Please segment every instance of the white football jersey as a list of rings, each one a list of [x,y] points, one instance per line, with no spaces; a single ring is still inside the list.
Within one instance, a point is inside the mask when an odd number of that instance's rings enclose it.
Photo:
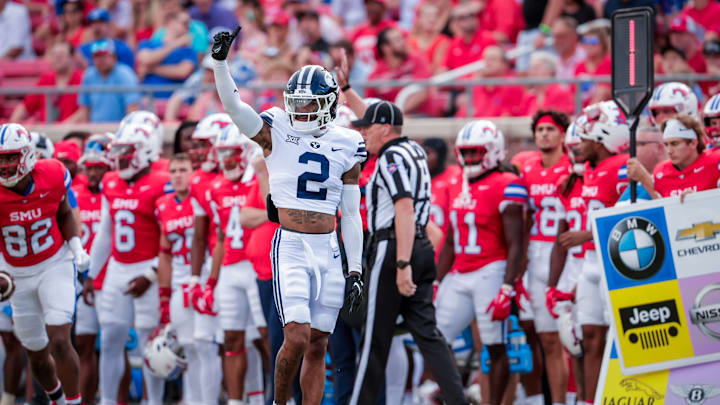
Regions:
[[[364,140],[359,132],[331,124],[322,136],[317,137],[292,130],[286,112],[276,106],[259,114],[271,128],[272,152],[265,159],[268,168],[270,192],[274,204],[279,208],[297,209],[334,215],[340,202],[343,188],[342,175],[351,169],[355,164],[363,162],[367,157]]]

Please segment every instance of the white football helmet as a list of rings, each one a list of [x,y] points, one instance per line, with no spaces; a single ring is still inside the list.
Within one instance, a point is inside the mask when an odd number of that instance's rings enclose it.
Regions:
[[[111,133],[98,133],[90,136],[85,143],[85,149],[82,156],[78,161],[78,164],[83,166],[94,165],[105,165],[112,169],[114,168],[114,163],[108,156],[111,144],[114,139],[114,135]]]
[[[218,166],[212,153],[212,147],[220,133],[226,126],[235,126],[229,115],[225,113],[214,113],[202,119],[196,127],[192,135],[192,139],[199,143],[203,143],[205,146],[201,148],[195,148],[189,151],[192,160],[197,161],[202,161],[202,169],[207,172],[213,171]]]
[[[176,334],[168,324],[160,327],[156,336],[148,341],[144,350],[144,363],[152,374],[158,378],[169,379],[173,379],[179,376],[186,368],[187,364],[183,348],[178,342]]]
[[[127,124],[137,124],[149,126],[152,130],[151,137],[153,150],[155,154],[153,157],[153,161],[158,160],[163,149],[164,135],[164,130],[162,122],[157,115],[151,112],[138,110],[126,115],[121,122],[118,132]]]
[[[336,117],[336,113],[339,95],[339,88],[332,74],[323,67],[318,65],[306,65],[295,72],[290,78],[284,91],[284,98],[285,110],[287,114],[292,128],[298,132],[313,133],[324,130]],[[312,105],[314,108],[305,108]]]
[[[235,125],[224,127],[217,139],[213,148],[213,153],[217,162],[225,177],[232,181],[236,181],[240,179],[246,169],[250,164],[251,159],[255,152],[255,148],[253,142],[243,134],[239,130]],[[227,167],[229,162],[234,162],[234,167],[228,169]]]
[[[559,337],[562,343],[571,355],[575,357],[581,357],[583,353],[582,348],[582,330],[574,318],[573,313],[573,305],[569,303],[562,303],[557,305],[555,309],[558,314],[557,323]]]
[[[153,144],[152,135],[152,127],[142,124],[133,124],[122,125],[117,134],[115,140],[111,145],[108,155],[109,159],[113,162],[115,168],[123,179],[128,180],[145,168],[149,167],[154,159],[156,151]]]
[[[614,101],[604,101],[588,106],[583,110],[583,114],[586,118],[580,129],[579,134],[580,138],[602,143],[609,152],[614,154],[619,153],[627,149],[629,145],[629,126],[625,116],[615,103]]]
[[[505,141],[502,133],[491,121],[485,120],[476,120],[465,125],[458,133],[455,143],[456,158],[462,167],[466,178],[470,179],[497,167],[505,158]]]
[[[698,119],[698,100],[691,88],[684,84],[679,82],[669,82],[656,87],[648,104],[648,109],[650,113],[650,121],[655,125],[660,125],[660,123],[655,121],[653,110],[660,107],[670,107],[674,108],[677,114],[686,114]]]
[[[55,150],[53,142],[43,133],[35,132],[30,132],[30,138],[33,145],[38,156],[38,159],[46,159],[54,157]]]
[[[29,132],[22,125],[14,123],[0,125],[0,156],[2,156],[2,162],[0,165],[0,185],[7,187],[14,187],[18,182],[32,171],[37,160],[35,149],[32,143]]]
[[[717,144],[720,140],[720,126],[712,126],[710,120],[714,118],[720,118],[720,94],[716,94],[709,99],[706,103],[703,110],[703,119],[707,136],[708,136],[713,144]]]
[[[569,157],[573,163],[572,170],[575,173],[582,176],[584,172],[585,165],[582,163],[575,162],[575,154],[574,147],[580,144],[582,140],[580,136],[580,132],[588,118],[583,114],[581,114],[572,122],[571,122],[566,131],[565,144],[567,148]]]

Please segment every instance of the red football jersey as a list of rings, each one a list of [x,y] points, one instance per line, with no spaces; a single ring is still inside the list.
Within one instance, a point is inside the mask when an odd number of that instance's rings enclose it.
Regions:
[[[151,169],[154,171],[161,171],[168,172],[169,170],[169,159],[163,158],[159,158],[158,160],[151,163]]]
[[[194,216],[190,198],[185,198],[182,202],[178,199],[175,193],[164,195],[157,199],[155,204],[156,208],[155,215],[161,227],[161,231],[171,244],[171,252],[173,256],[173,265],[190,265],[190,249],[192,244],[194,229]]]
[[[223,261],[223,265],[229,265],[248,259],[246,249],[252,230],[243,228],[240,224],[240,209],[248,203],[250,193],[256,182],[255,178],[248,182],[236,181],[232,181],[221,175],[211,184],[210,189],[211,199],[217,214],[219,225],[224,231],[225,237],[225,252]]]
[[[697,192],[720,187],[720,153],[714,153],[709,150],[704,150],[696,160],[682,171],[678,170],[669,159],[660,163],[654,168],[654,185],[657,192],[664,197],[674,196],[678,196],[686,191]]]
[[[586,207],[585,202],[582,196],[583,184],[583,177],[578,177],[567,195],[560,194],[563,184],[569,176],[567,174],[559,179],[556,188],[556,195],[562,205],[561,218],[565,219],[568,224],[569,231],[579,231],[587,229],[587,224]],[[584,257],[584,246],[589,245],[593,245],[593,241],[589,241],[582,245],[569,249],[568,253],[580,258]]]
[[[86,184],[76,184],[72,187],[75,192],[82,225],[81,230],[81,240],[86,251],[89,252],[100,224],[102,203],[102,193],[96,194],[92,193]],[[93,285],[96,290],[100,290],[102,287],[107,266],[104,266],[94,281]]]
[[[111,254],[114,259],[121,263],[137,263],[155,258],[158,253],[160,233],[160,228],[155,216],[155,202],[165,194],[169,176],[167,172],[159,171],[152,171],[140,178],[137,182],[130,184],[120,177],[117,172],[108,172],[103,179],[103,195],[107,200],[113,227],[112,236],[112,247]]]
[[[521,170],[521,174],[528,190],[530,207],[534,212],[533,224],[529,240],[536,241],[553,242],[556,238],[558,227],[558,214],[562,209],[562,202],[557,198],[556,187],[559,179],[567,175],[572,164],[566,153],[555,165],[544,169],[540,155],[525,162]]]
[[[222,175],[214,171],[208,172],[201,169],[197,169],[190,178],[190,197],[195,200],[198,206],[210,220],[208,242],[208,248],[211,253],[217,241],[217,225],[212,218],[214,217],[210,197],[210,185],[217,177]]]
[[[434,223],[441,229],[443,237],[440,244],[436,250],[435,259],[437,260],[445,240],[446,234],[449,227],[448,213],[449,209],[449,188],[454,184],[462,182],[462,168],[457,165],[449,165],[443,172],[431,179],[431,196],[430,219]]]
[[[30,193],[26,195],[18,194],[8,188],[0,186],[0,204],[2,208],[0,218],[0,227],[2,231],[2,253],[7,263],[14,267],[24,267],[36,265],[53,256],[61,247],[65,241],[57,224],[56,215],[61,204],[71,183],[71,177],[64,165],[60,161],[53,159],[42,159],[37,161],[30,175],[33,185]]]
[[[587,213],[590,211],[614,206],[622,193],[628,185],[627,169],[626,165],[629,155],[625,154],[618,154],[607,158],[599,163],[595,168],[591,167],[590,163],[586,162],[584,173],[584,182],[582,192],[582,196],[585,202],[587,211],[586,210],[585,221],[587,221]],[[594,244],[585,244],[585,250],[594,250]],[[587,230],[591,230],[591,224],[587,222]]]
[[[258,227],[253,229],[248,241],[246,250],[248,258],[257,274],[259,280],[267,281],[272,279],[272,271],[270,257],[271,245],[272,239],[279,224],[268,221]],[[256,183],[250,192],[246,206],[265,210],[266,206],[260,190],[259,183]]]
[[[462,182],[458,182],[450,187],[449,196],[451,202],[448,216],[453,234],[455,258],[451,271],[455,271],[463,273],[475,271],[493,262],[507,259],[507,248],[504,235],[501,215],[506,206],[513,203],[526,204],[528,200],[527,190],[522,180],[514,174],[507,172],[495,172],[469,185],[469,193],[462,193],[463,186]]]

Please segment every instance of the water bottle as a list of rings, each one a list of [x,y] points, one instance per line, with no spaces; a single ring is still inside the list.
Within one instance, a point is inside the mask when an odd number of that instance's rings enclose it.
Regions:
[[[508,318],[510,325],[510,329],[507,337],[508,341],[506,348],[510,366],[510,373],[528,373],[533,370],[532,352],[526,340],[526,336],[519,324],[517,316],[512,315]]]

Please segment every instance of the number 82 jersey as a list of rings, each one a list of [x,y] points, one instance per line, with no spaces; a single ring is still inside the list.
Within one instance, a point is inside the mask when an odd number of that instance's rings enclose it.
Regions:
[[[67,188],[71,181],[69,173],[60,161],[53,159],[42,159],[37,162],[30,175],[32,179],[32,191],[26,195],[20,195],[5,187],[0,187],[0,203],[2,207],[0,217],[0,227],[2,231],[2,254],[9,265],[15,267],[25,267],[37,265],[50,258],[63,247],[64,239],[57,224],[56,215],[61,203],[65,197]]]
[[[270,188],[273,202],[279,208],[298,209],[334,215],[340,202],[343,186],[342,175],[351,169],[355,164],[363,162],[367,157],[364,140],[357,131],[329,124],[327,131],[320,137],[299,133],[291,128],[286,112],[278,107],[274,107],[260,114],[265,123],[271,128],[272,144],[272,152],[265,159],[268,168]]]

